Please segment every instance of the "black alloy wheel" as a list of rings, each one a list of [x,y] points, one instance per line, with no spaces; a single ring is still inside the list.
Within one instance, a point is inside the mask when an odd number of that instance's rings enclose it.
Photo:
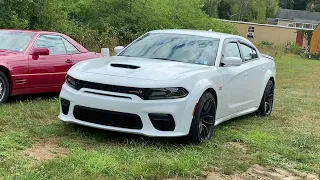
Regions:
[[[270,116],[273,110],[274,98],[274,83],[270,80],[269,80],[266,86],[263,97],[262,98],[258,111],[257,111],[259,115],[264,116]]]
[[[213,135],[214,126],[215,122],[216,106],[215,100],[211,93],[208,93],[208,92],[203,94],[198,103],[195,111],[190,129],[189,134],[188,136],[190,141],[193,143],[199,143],[204,142],[210,139]]]

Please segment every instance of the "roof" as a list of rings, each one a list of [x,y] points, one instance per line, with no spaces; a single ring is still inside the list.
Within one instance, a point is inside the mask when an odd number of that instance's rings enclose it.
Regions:
[[[316,21],[316,23],[320,23],[320,12],[312,12],[300,10],[282,9],[280,7],[279,11],[278,9],[277,18],[284,19],[291,19],[289,20],[299,19],[300,21],[302,20],[303,22],[308,21]]]
[[[178,29],[173,29],[169,30],[155,30],[148,33],[161,33],[178,34],[193,35],[200,36],[216,38],[221,39],[232,38],[239,38],[243,39],[243,37],[230,34],[223,33],[211,31],[198,30],[194,30]]]

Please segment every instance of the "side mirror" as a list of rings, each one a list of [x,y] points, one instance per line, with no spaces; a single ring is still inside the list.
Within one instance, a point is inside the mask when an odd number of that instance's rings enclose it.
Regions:
[[[114,49],[114,51],[116,55],[121,52],[124,48],[123,46],[116,46]]]
[[[238,57],[225,57],[227,58],[223,58],[222,62],[224,65],[231,66],[240,66],[242,63],[242,59]]]
[[[47,48],[34,48],[32,53],[31,56],[32,54],[32,59],[35,60],[39,59],[39,56],[44,55],[49,55],[49,49]]]

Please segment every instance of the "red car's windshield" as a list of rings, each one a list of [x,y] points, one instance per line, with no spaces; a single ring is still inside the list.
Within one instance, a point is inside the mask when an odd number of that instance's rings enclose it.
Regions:
[[[0,30],[0,50],[3,50],[20,52],[24,51],[24,50],[27,46],[31,40],[34,34],[32,33],[23,32],[7,31]]]

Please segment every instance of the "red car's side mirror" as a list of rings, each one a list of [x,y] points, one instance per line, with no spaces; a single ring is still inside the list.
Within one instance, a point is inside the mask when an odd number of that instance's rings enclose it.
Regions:
[[[40,55],[49,55],[49,49],[47,48],[34,48],[32,53],[31,56],[32,54],[32,59],[35,60],[37,60],[38,59]]]

